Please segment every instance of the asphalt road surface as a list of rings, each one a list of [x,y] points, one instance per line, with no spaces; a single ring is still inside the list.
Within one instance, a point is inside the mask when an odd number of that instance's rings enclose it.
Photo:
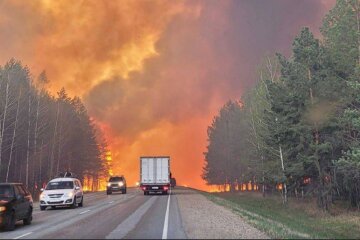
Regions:
[[[33,214],[33,221],[31,225],[25,226],[20,222],[17,223],[15,231],[10,232],[0,231],[0,239],[44,239],[87,239],[91,238],[104,239],[119,239],[123,238],[138,239],[175,239],[173,238],[183,239],[187,237],[183,229],[175,190],[169,195],[150,195],[144,196],[141,190],[132,188],[128,190],[128,194],[113,194],[108,196],[103,192],[89,193],[84,195],[84,207],[79,207],[75,209],[59,208],[53,210],[49,208],[45,211],[41,211],[36,204]]]

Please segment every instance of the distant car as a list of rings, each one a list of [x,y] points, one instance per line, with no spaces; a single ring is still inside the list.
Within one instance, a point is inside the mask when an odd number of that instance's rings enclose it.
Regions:
[[[24,185],[20,183],[0,183],[0,227],[6,230],[11,231],[15,229],[16,222],[22,220],[25,226],[31,224],[32,219],[33,205],[33,201],[32,197],[30,193]]]
[[[122,192],[122,194],[126,194],[127,190],[127,186],[125,177],[123,176],[112,176],[114,177],[110,177],[108,182],[107,185],[107,192],[106,190],[107,195],[111,194],[114,192]]]
[[[42,193],[40,195],[40,210],[43,211],[48,207],[55,208],[61,206],[61,207],[66,206],[73,208],[79,207],[83,207],[84,197],[83,193],[83,189],[81,183],[78,179],[71,177],[64,177],[60,178],[56,178],[50,181],[47,185],[45,189],[41,189]]]
[[[175,178],[171,178],[170,181],[171,187],[174,188],[175,188],[176,184],[176,179]]]

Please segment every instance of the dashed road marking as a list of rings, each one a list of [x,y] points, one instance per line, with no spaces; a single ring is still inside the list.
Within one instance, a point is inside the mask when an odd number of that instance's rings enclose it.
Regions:
[[[84,214],[91,211],[92,210],[88,210],[84,211],[78,214],[80,215]]]
[[[23,237],[27,236],[33,233],[34,232],[30,232],[25,234],[24,234],[14,238],[12,239],[19,239]]]

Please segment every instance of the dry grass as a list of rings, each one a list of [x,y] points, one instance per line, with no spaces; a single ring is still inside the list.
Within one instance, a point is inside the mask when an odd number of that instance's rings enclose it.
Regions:
[[[347,208],[344,203],[339,202],[331,206],[330,212],[325,212],[317,208],[315,199],[310,198],[302,199],[296,199],[290,198],[287,207],[283,205],[280,196],[275,195],[264,198],[259,193],[251,192],[227,193],[205,194],[212,200],[217,203],[230,208],[253,225],[264,231],[274,238],[353,238],[360,238],[360,211]]]

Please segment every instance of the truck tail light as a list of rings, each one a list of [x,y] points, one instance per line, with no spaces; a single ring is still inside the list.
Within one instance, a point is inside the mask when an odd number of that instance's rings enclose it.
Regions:
[[[143,186],[140,188],[144,191],[147,189],[145,188],[147,187]]]
[[[170,188],[168,186],[164,186],[164,190],[166,191]]]

